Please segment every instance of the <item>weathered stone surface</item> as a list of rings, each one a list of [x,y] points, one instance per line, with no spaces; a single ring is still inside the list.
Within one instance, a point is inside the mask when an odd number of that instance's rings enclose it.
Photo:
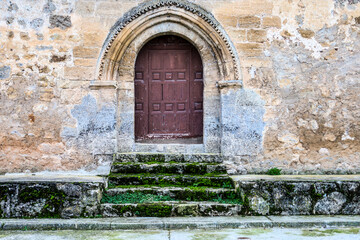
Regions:
[[[97,210],[101,200],[97,197],[97,201],[88,201],[92,191],[98,191],[104,187],[104,183],[88,183],[84,182],[64,183],[62,181],[56,182],[51,181],[49,182],[44,181],[40,182],[20,182],[22,181],[14,182],[1,182],[0,187],[0,216],[3,218],[15,218],[34,217],[51,218],[58,217],[67,218],[85,216],[94,216],[99,213]],[[94,209],[90,212],[87,212],[87,209]]]
[[[45,21],[41,18],[37,18],[33,19],[30,23],[30,26],[34,29],[38,29],[43,26],[44,22]]]
[[[105,217],[137,217],[135,216],[144,217],[154,216],[156,217],[197,216],[237,216],[241,211],[241,206],[237,205],[228,204],[210,203],[190,203],[186,204],[173,202],[160,202],[162,203],[142,204],[101,204],[101,214]]]
[[[301,35],[302,37],[306,38],[310,38],[314,36],[316,34],[311,30],[307,29],[303,29],[302,28],[298,29],[298,31]]]
[[[318,214],[327,215],[334,214],[338,214],[347,200],[345,196],[341,193],[337,192],[332,192],[327,196],[325,195],[322,199],[315,204],[314,209],[315,213]]]
[[[266,201],[260,196],[255,195],[255,196],[249,198],[249,207],[256,213],[260,215],[268,215],[270,210],[270,207],[268,202]]]
[[[269,176],[269,179],[256,181],[252,180],[236,180],[235,184],[240,192],[245,205],[243,208],[244,213],[258,215],[311,215],[315,214],[322,215],[332,215],[339,214],[356,215],[359,211],[359,199],[360,193],[358,188],[358,182],[327,180],[318,181],[311,182],[299,179],[295,182],[291,178],[286,181],[284,177],[282,180]],[[261,177],[256,177],[260,179]]]
[[[50,15],[49,21],[50,25],[49,28],[59,28],[63,30],[64,30],[71,27],[72,25],[71,21],[71,17],[70,16],[54,15]]]
[[[259,153],[262,147],[261,144],[264,125],[262,118],[264,113],[263,102],[254,92],[242,89],[228,87],[221,90],[222,92],[221,98],[222,108],[222,146],[221,150],[224,156],[245,155],[255,155]]]
[[[263,27],[267,28],[270,27],[281,28],[281,21],[280,17],[274,16],[270,16],[272,17],[264,17],[262,21],[262,23]]]
[[[238,22],[237,26],[241,28],[256,28],[260,27],[261,19],[255,16],[241,16],[238,18]]]
[[[267,32],[264,30],[256,30],[252,29],[247,31],[247,38],[249,42],[257,42],[262,43],[266,41],[267,39]]]
[[[97,54],[98,55],[99,50],[100,49],[96,48],[80,47],[82,46],[78,47],[75,47],[73,50],[74,57],[79,58],[96,58]]]
[[[10,76],[11,71],[11,67],[9,66],[2,66],[4,67],[0,67],[0,80],[9,78]]]

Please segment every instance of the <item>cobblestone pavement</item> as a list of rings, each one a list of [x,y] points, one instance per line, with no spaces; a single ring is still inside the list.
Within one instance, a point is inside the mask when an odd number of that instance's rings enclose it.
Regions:
[[[324,240],[360,240],[360,227],[358,228],[323,228],[319,229],[314,228],[306,229],[276,228],[270,228],[266,229],[262,228],[234,229],[214,230],[146,230],[140,230],[136,231],[132,230],[117,230],[113,231],[89,230],[76,230],[48,231],[29,231],[25,229],[22,231],[4,231],[0,232],[0,240],[80,240],[84,239],[89,240],[171,240],[256,240],[274,239],[279,240],[304,240]]]

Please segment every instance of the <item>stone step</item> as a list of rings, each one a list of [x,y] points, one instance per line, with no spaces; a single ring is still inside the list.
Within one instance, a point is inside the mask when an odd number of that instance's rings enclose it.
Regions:
[[[114,162],[187,162],[210,163],[222,163],[222,159],[220,154],[205,153],[187,154],[182,154],[160,153],[117,153],[114,157]]]
[[[223,164],[203,163],[161,163],[148,162],[144,163],[114,163],[111,168],[111,173],[155,173],[162,174],[160,173],[182,174],[205,174],[209,173],[220,174],[226,174],[226,168]]]
[[[123,199],[127,196],[136,193],[144,195],[147,194],[157,196],[167,196],[171,198],[176,200],[197,201],[214,201],[214,199],[217,199],[225,201],[228,200],[240,200],[240,196],[236,195],[235,189],[217,188],[198,187],[194,188],[184,187],[162,187],[164,188],[156,187],[140,187],[136,188],[118,188],[108,189],[104,191],[102,203],[108,202],[117,203],[110,199]]]
[[[205,186],[210,187],[216,187],[233,188],[234,186],[232,181],[230,177],[226,175],[208,175],[210,176],[202,175],[182,175],[160,174],[115,174],[111,173],[108,179],[110,189],[120,185],[153,185],[162,187],[167,186],[174,186],[197,187]]]
[[[242,205],[236,204],[225,204],[213,202],[158,202],[154,203],[125,204],[101,204],[100,210],[102,217],[164,217],[187,216],[236,216],[240,214],[242,209]]]

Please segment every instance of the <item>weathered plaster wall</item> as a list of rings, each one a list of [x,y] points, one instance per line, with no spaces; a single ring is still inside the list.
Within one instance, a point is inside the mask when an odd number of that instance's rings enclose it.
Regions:
[[[245,91],[256,94],[264,111],[263,119],[259,121],[254,130],[262,133],[256,155],[239,149],[228,162],[231,172],[260,172],[276,166],[292,173],[313,172],[317,173],[334,172],[360,172],[359,96],[360,70],[360,3],[356,0],[279,0],[275,1],[265,0],[192,0],[213,14],[226,30],[237,49],[240,57]],[[143,1],[138,0],[124,1],[102,0],[4,0],[0,4],[0,172],[15,172],[53,170],[93,170],[106,163],[107,159],[93,156],[113,153],[116,149],[116,90],[104,88],[92,91],[89,87],[90,81],[95,79],[96,64],[102,45],[114,23],[126,12]],[[239,121],[245,118],[245,111],[239,111]]]

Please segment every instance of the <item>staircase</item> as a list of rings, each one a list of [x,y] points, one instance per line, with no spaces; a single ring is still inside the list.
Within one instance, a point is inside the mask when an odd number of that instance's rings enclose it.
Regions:
[[[108,179],[108,188],[104,190],[101,207],[101,214],[105,217],[159,217],[182,216],[220,216],[239,215],[242,207],[240,199],[235,191],[234,186],[232,181],[226,173],[226,169],[219,154],[177,154],[131,153],[122,153],[115,155],[114,161]]]

